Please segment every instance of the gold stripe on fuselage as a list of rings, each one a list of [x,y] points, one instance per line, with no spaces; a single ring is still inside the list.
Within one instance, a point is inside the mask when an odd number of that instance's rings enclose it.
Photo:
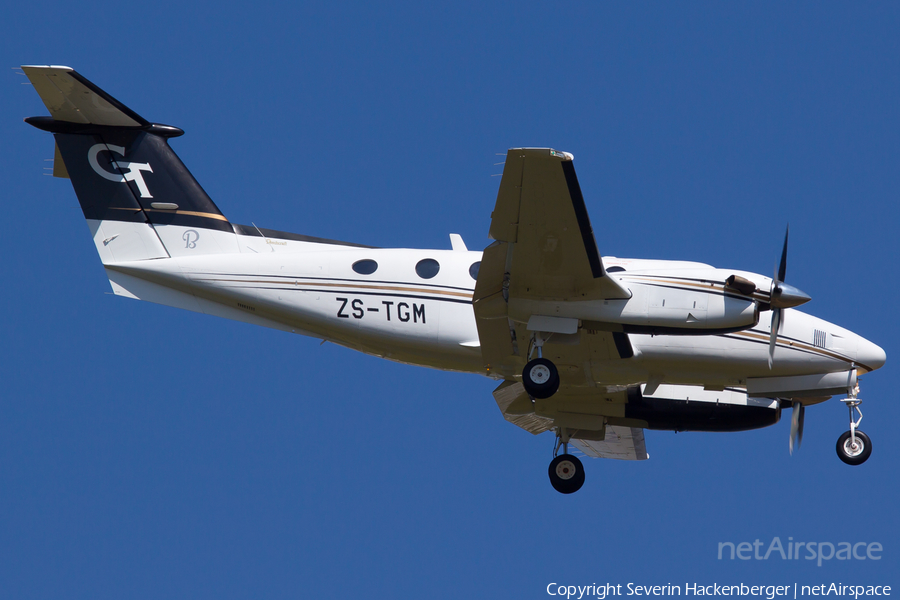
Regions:
[[[138,212],[139,210],[143,210],[146,212],[155,212],[180,215],[195,216],[219,220],[228,222],[227,218],[221,215],[210,213],[192,211],[151,209],[147,209],[123,207],[108,207],[113,210],[126,210],[134,212]]]
[[[854,364],[870,372],[870,368],[847,357],[801,341],[778,338],[776,344],[784,347],[808,351],[848,363],[852,365]],[[770,339],[769,335],[757,333],[749,331],[742,331],[727,335],[740,337],[768,343]]]
[[[269,280],[246,280],[224,279],[205,279],[202,281],[219,281],[235,283],[276,284],[280,285],[291,286],[340,288],[349,288],[347,293],[352,293],[352,289],[358,289],[403,292],[439,295],[457,297],[471,300],[472,293],[457,292],[424,288],[403,287],[395,286],[375,285],[369,284],[367,285],[351,283],[302,282],[298,280],[293,281]]]

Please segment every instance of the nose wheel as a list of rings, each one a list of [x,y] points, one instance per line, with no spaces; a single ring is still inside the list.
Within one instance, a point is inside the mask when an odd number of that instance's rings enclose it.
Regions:
[[[868,436],[861,431],[857,430],[855,432],[847,431],[840,436],[836,445],[836,450],[839,457],[844,463],[851,465],[857,465],[861,464],[867,460],[871,454],[872,450],[872,445]]]
[[[858,385],[848,390],[848,397],[842,401],[848,406],[850,413],[850,429],[842,434],[837,441],[836,448],[839,459],[849,465],[859,465],[863,463],[870,457],[872,450],[872,443],[868,436],[857,428],[863,417],[860,407],[861,401],[858,397]]]
[[[563,494],[570,494],[579,490],[585,482],[584,468],[580,460],[575,456],[568,454],[568,442],[569,438],[564,428],[557,431],[557,438],[554,453],[554,457],[549,466],[548,473],[551,484],[555,490]],[[557,454],[561,446],[564,454]]]

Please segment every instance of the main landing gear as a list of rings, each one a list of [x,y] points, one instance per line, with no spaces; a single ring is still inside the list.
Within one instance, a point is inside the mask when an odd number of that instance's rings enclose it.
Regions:
[[[575,456],[568,454],[568,443],[569,437],[564,427],[557,430],[557,436],[554,451],[554,457],[549,466],[548,473],[552,487],[562,494],[570,494],[579,490],[585,482],[585,476],[583,466],[580,460]],[[563,454],[558,454],[561,445],[563,449]]]
[[[548,399],[558,391],[560,384],[558,369],[551,361],[542,356],[543,339],[540,332],[535,332],[530,342],[528,355],[529,361],[523,370],[522,377],[523,387],[532,399]],[[552,460],[548,469],[549,480],[554,489],[563,494],[570,494],[580,490],[585,480],[583,465],[578,458],[568,453],[569,434],[564,427],[558,427]],[[561,447],[564,453],[558,454]],[[532,358],[536,352],[538,358]]]
[[[551,397],[558,390],[560,383],[558,371],[555,365],[548,359],[540,357],[528,362],[523,371],[522,383],[527,393],[534,398],[541,399],[545,399]]]
[[[858,397],[858,385],[849,390],[847,399],[841,400],[847,405],[850,412],[850,430],[842,434],[837,441],[836,450],[840,460],[849,465],[860,465],[868,459],[872,451],[872,443],[868,436],[858,429],[863,416],[859,406],[862,402]],[[854,420],[854,410],[858,416]]]
[[[551,360],[542,357],[542,350],[543,340],[539,333],[535,333],[530,344],[529,355],[529,361],[524,368],[522,376],[522,382],[526,391],[532,398],[541,399],[549,398],[558,390],[560,383],[558,370]],[[531,359],[536,350],[538,358]]]

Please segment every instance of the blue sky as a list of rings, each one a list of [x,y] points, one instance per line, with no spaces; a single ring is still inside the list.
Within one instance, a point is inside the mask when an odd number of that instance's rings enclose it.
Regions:
[[[470,248],[484,248],[501,167],[494,166],[510,146],[549,146],[572,153],[603,255],[684,259],[771,274],[786,225],[792,225],[788,281],[814,297],[806,310],[876,341],[889,355],[886,367],[862,379],[863,428],[873,439],[874,455],[863,467],[847,468],[834,453],[835,440],[847,427],[846,410],[837,399],[808,410],[802,449],[788,456],[789,418],[765,430],[733,434],[647,432],[649,462],[588,461],[585,488],[569,498],[551,490],[546,475],[553,439],[529,435],[503,420],[490,394],[494,381],[394,364],[314,340],[111,296],[70,185],[40,174],[52,152],[52,137],[23,124],[22,117],[47,114],[34,91],[11,68],[3,77],[0,177],[8,217],[0,239],[5,283],[0,302],[0,591],[7,598],[173,598],[546,597],[546,584],[639,583],[900,584],[897,399],[892,387],[899,332],[895,314],[900,135],[900,8],[894,3],[409,3],[405,4],[67,3],[7,6],[0,29],[0,52],[5,64],[69,64],[147,119],[185,129],[172,146],[231,221],[381,246],[449,248],[448,233],[461,233]],[[775,538],[821,542],[881,542],[881,561],[718,561],[716,544]]]

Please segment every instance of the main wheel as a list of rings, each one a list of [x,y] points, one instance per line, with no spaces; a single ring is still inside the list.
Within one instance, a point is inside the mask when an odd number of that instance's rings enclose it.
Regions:
[[[583,466],[580,460],[574,456],[567,454],[562,454],[553,459],[549,467],[549,478],[554,489],[563,494],[570,494],[579,490],[583,485],[585,478]]]
[[[523,385],[527,393],[534,398],[541,399],[545,399],[550,397],[558,390],[560,383],[558,371],[555,365],[549,360],[545,358],[536,358],[528,363],[523,370]]]
[[[872,450],[872,445],[871,441],[867,435],[859,430],[855,431],[856,444],[851,437],[851,432],[847,431],[840,436],[836,445],[836,450],[839,457],[844,463],[851,465],[858,465],[863,463],[870,457]]]

